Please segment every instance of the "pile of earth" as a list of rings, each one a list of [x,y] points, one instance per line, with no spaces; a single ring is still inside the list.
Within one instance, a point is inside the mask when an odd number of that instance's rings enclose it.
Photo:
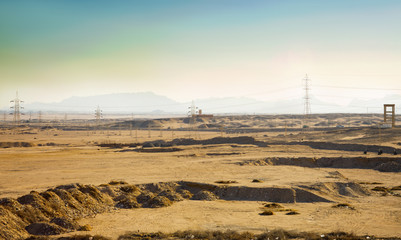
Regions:
[[[246,160],[237,164],[242,165],[254,165],[258,166],[275,165],[288,165],[304,167],[317,168],[346,168],[369,169],[373,169],[384,172],[401,172],[401,158],[374,157],[376,158],[357,157],[343,158],[344,157],[318,158],[309,158],[305,157],[297,158],[286,158],[270,158],[254,160]]]
[[[141,208],[156,208],[169,206],[176,202],[186,200],[198,200],[211,201],[219,199],[226,200],[253,201],[265,201],[281,203],[310,202],[332,202],[330,195],[335,197],[342,188],[340,182],[337,189],[332,183],[325,183],[321,186],[277,187],[258,187],[219,185],[204,183],[182,181],[132,185],[122,181],[114,181],[97,186],[77,184],[64,185],[49,189],[41,193],[34,191],[17,199],[9,198],[0,199],[0,239],[25,239],[31,236],[53,235],[80,230],[85,230],[85,227],[78,224],[79,219],[120,208],[126,209]],[[349,183],[352,189],[352,194],[365,194],[357,184]],[[324,193],[324,197],[319,193],[319,189]]]
[[[27,142],[0,142],[0,148],[4,148],[21,147],[33,147],[34,145],[33,143]]]
[[[242,144],[255,145],[261,147],[268,147],[267,143],[260,141],[255,140],[253,137],[245,136],[241,136],[239,137],[217,137],[209,139],[203,140],[197,140],[190,138],[184,138],[176,139],[167,142],[163,140],[159,140],[146,142],[143,143],[143,147],[167,147],[185,145],[183,146],[190,145],[204,145],[227,144]]]
[[[339,143],[327,142],[304,141],[300,142],[270,142],[267,144],[272,145],[305,145],[315,149],[327,150],[348,151],[354,151],[365,152],[363,151],[369,152],[378,153],[380,149],[383,153],[393,154],[395,150],[397,153],[401,153],[401,149],[396,149],[392,147],[375,145],[356,144],[350,143]]]
[[[78,224],[77,220],[115,209],[116,208],[137,208],[141,207],[150,208],[162,207],[171,205],[175,201],[179,201],[193,196],[188,191],[180,190],[177,183],[156,184],[144,185],[130,185],[124,182],[113,181],[108,184],[104,184],[99,186],[75,184],[64,185],[53,188],[40,193],[35,191],[16,199],[10,198],[6,198],[0,199],[0,239],[24,239],[32,235],[56,235],[67,232],[79,230],[83,227]],[[172,192],[170,189],[178,190]]]

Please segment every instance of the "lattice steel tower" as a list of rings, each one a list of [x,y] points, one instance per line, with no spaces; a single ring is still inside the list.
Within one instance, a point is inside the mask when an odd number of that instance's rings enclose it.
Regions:
[[[306,74],[304,79],[303,80],[305,93],[304,98],[304,114],[306,119],[308,119],[310,114],[311,114],[310,99],[309,93],[310,87],[309,83],[310,79],[309,79],[307,74]]]
[[[96,123],[99,124],[99,123],[102,118],[102,111],[98,105],[97,108],[95,111],[95,115]]]
[[[22,102],[23,104],[23,101],[19,99],[18,92],[17,90],[16,94],[16,98],[15,99],[10,101],[11,103],[15,103],[13,104],[15,105],[9,108],[13,109],[13,120],[15,124],[18,124],[20,121],[20,116],[21,114],[20,109],[24,109],[23,108],[21,105]]]

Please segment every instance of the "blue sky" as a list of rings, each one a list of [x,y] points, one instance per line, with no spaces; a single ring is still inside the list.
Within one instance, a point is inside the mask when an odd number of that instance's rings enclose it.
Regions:
[[[186,0],[106,1],[52,1],[48,0],[28,1],[8,1],[0,0],[0,107],[8,106],[8,102],[18,89],[22,98],[29,102],[41,101],[48,102],[59,101],[68,97],[124,92],[151,91],[181,101],[207,97],[246,96],[264,100],[302,97],[301,80],[307,72],[312,80],[312,93],[323,100],[348,102],[353,98],[372,98],[372,92],[357,87],[386,88],[390,90],[378,90],[373,93],[378,96],[399,93],[391,88],[401,88],[401,32],[399,28],[401,21],[401,1],[378,0],[308,1],[261,1],[215,0],[191,1]],[[350,86],[354,89],[328,88],[323,86]],[[271,89],[286,89],[272,93]]]

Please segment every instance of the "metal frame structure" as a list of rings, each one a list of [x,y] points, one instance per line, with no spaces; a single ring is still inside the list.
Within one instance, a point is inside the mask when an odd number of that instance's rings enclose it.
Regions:
[[[391,124],[391,127],[395,127],[395,104],[384,104],[384,123],[387,124]],[[390,108],[390,110],[387,109]]]

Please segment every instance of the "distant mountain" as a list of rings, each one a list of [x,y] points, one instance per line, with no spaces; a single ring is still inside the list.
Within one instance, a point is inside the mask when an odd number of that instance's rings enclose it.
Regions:
[[[56,103],[39,103],[25,104],[25,112],[30,111],[44,111],[90,113],[94,112],[97,106],[101,108],[104,114],[111,113],[158,114],[187,114],[191,102],[178,102],[167,97],[155,94],[151,92],[141,92],[137,93],[124,93],[101,95],[82,97],[72,97]],[[286,113],[299,114],[303,114],[304,108],[303,103],[303,99],[292,99],[277,101],[263,101],[242,97],[225,97],[223,98],[217,98],[197,99],[194,101],[196,106],[203,111],[204,114],[222,114],[226,113],[237,114],[282,114]],[[337,112],[348,113],[353,112],[357,113],[376,112],[381,112],[384,103],[394,103],[401,107],[401,95],[393,95],[381,99],[369,100],[365,101],[356,99],[346,107],[331,103],[324,102],[312,96],[311,99],[311,107],[312,113],[326,113]]]
[[[56,103],[34,103],[25,105],[25,109],[29,109],[32,111],[47,111],[70,112],[92,112],[99,106],[104,112],[117,113],[138,113],[161,112],[172,110],[175,111],[181,109],[187,105],[175,101],[164,96],[157,95],[151,92],[140,92],[138,93],[124,93],[100,95],[83,97],[72,97]]]
[[[348,106],[349,109],[359,109],[365,113],[367,112],[372,113],[382,113],[383,111],[383,105],[386,104],[395,104],[396,109],[396,113],[397,115],[397,111],[401,106],[401,95],[397,94],[393,94],[395,95],[389,95],[382,98],[366,100],[354,99]],[[354,110],[356,111],[354,112],[360,112],[358,111]]]

